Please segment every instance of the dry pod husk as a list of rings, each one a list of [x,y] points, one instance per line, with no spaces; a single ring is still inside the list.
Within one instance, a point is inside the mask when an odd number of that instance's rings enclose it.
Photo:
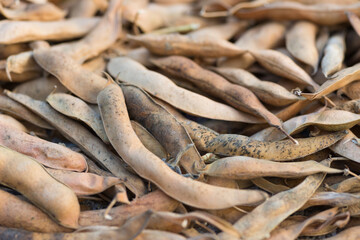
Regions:
[[[80,99],[71,95],[62,93],[54,93],[47,96],[46,100],[54,109],[63,114],[70,117],[81,121],[87,124],[105,143],[110,143],[107,137],[102,123],[101,116],[90,107],[86,103]]]
[[[64,116],[53,109],[45,102],[35,100],[25,95],[14,93],[8,91],[6,94],[30,109],[48,121],[70,141],[76,144],[88,155],[99,164],[103,166],[116,176],[123,180],[126,186],[137,195],[143,195],[146,191],[144,184],[141,179],[128,171],[125,168],[119,157],[112,153],[101,140],[96,137],[80,124],[73,120]]]
[[[1,170],[2,172],[0,180],[2,184],[14,189],[21,193],[33,203],[44,211],[61,225],[71,228],[77,228],[80,211],[80,207],[76,196],[72,190],[52,177],[38,162],[33,159],[2,146],[0,146],[1,162]]]
[[[27,121],[33,124],[42,128],[49,129],[53,129],[53,127],[48,124],[48,123],[38,116],[19,103],[4,95],[0,95],[0,110],[16,118]]]
[[[344,60],[346,47],[345,46],[345,33],[338,33],[333,36],[329,39],[327,44],[324,50],[324,55],[321,62],[321,67],[322,71],[326,78],[327,77],[332,76],[335,72],[340,71]]]
[[[71,231],[70,229],[63,227],[58,224],[47,215],[41,210],[30,203],[26,201],[22,200],[18,197],[13,195],[12,194],[2,190],[0,190],[1,207],[0,216],[0,222],[1,226],[11,228],[20,228],[28,231],[43,232],[66,232]]]
[[[234,227],[238,230],[242,237],[251,240],[261,239],[270,237],[270,232],[287,217],[301,208],[306,202],[315,192],[322,182],[326,175],[323,172],[306,177],[304,181],[294,188],[287,191],[281,192],[273,196],[257,207],[250,213],[246,215],[235,223]],[[223,234],[219,237],[222,239],[235,239],[227,234]],[[326,166],[329,166],[331,162],[325,161],[321,162]],[[276,209],[276,211],[272,210]]]
[[[334,169],[326,167],[325,166],[314,161],[306,161],[290,163],[282,163],[259,159],[241,156],[234,156],[236,157],[221,158],[210,164],[206,165],[205,169],[200,171],[207,175],[225,178],[234,179],[251,179],[261,177],[265,177],[270,176],[275,177],[290,178],[294,178],[306,176],[316,173],[320,172],[331,173],[342,173],[342,170]]]
[[[9,128],[8,126],[0,124],[0,144],[20,153],[32,157],[44,165],[52,168],[69,170],[81,172],[87,170],[87,164],[84,156],[61,145],[44,140],[13,128]]]
[[[331,109],[299,116],[290,119],[283,124],[285,131],[289,134],[295,134],[300,132],[307,127],[311,126],[315,126],[321,130],[330,131],[337,131],[346,130],[351,128],[360,122],[360,117],[356,114],[347,111]],[[285,134],[279,132],[274,128],[267,128],[253,135],[251,138],[255,140],[264,141],[278,141],[286,138]]]
[[[119,36],[122,27],[119,25],[120,19],[120,14],[121,0],[111,0],[108,9],[98,24],[83,38],[77,41],[62,43],[51,47],[51,49],[62,53],[69,56],[75,61],[79,63],[82,63],[91,58],[97,56],[113,44]],[[39,67],[34,60],[32,51],[28,51],[15,55],[10,56],[13,64],[17,67],[15,69],[12,65],[8,72],[14,71],[17,73],[27,72],[27,74],[12,74],[12,81],[22,81],[32,79],[39,76],[33,76],[34,74],[38,75]],[[31,69],[35,69],[35,72],[29,71]],[[3,77],[9,81],[10,79]],[[1,76],[1,70],[0,73],[0,80]]]
[[[203,38],[217,38],[227,40],[231,39],[235,34],[239,34],[241,32],[248,26],[248,22],[246,21],[239,21],[237,22],[228,22],[230,23],[216,25],[202,28],[198,30],[188,33],[187,36],[192,36],[190,37],[198,39]]]
[[[39,40],[53,40],[60,41],[80,37],[84,35],[98,23],[99,19],[95,18],[79,18],[75,19],[66,20],[50,22],[30,21],[1,21],[0,26],[0,44],[9,44],[32,41]]]
[[[202,239],[283,240],[307,237],[357,238],[360,213],[360,176],[359,102],[360,97],[359,64],[360,2],[356,0],[209,0],[124,0],[0,0],[0,82],[4,94],[0,96],[0,157],[3,162],[0,193],[0,239]]]
[[[359,64],[354,65],[354,66],[343,69],[332,75],[332,78],[327,81],[323,84],[313,93],[302,93],[302,96],[306,97],[307,99],[312,100],[317,99],[343,87],[349,84],[354,81],[358,80],[360,75],[360,64]]]
[[[357,137],[350,131],[348,129],[348,134],[342,139],[335,144],[330,147],[331,150],[338,154],[354,161],[359,162],[360,150],[360,148],[356,140]]]
[[[169,57],[151,60],[155,65],[168,72],[177,76],[180,76],[192,82],[198,87],[214,96],[220,98],[238,110],[244,111],[263,117],[270,125],[275,126],[280,129],[282,128],[282,122],[272,113],[266,109],[258,99],[253,92],[241,86],[233,84],[220,76],[208,70],[202,68],[190,59],[179,56],[173,56]]]
[[[92,195],[100,193],[113,186],[122,182],[121,180],[115,177],[106,176],[102,176],[91,173],[80,173],[62,170],[50,169],[46,169],[52,176],[72,189],[76,195],[84,196],[82,195]]]
[[[300,84],[310,86],[315,90],[318,88],[318,84],[300,67],[287,56],[277,51],[273,50],[252,50],[250,52],[261,65],[268,70],[273,73],[286,78]]]
[[[285,25],[279,22],[268,22],[254,27],[249,29],[241,35],[235,44],[243,49],[249,50],[264,49],[270,49],[280,42],[280,40],[284,37],[285,29]],[[219,67],[228,67],[241,68],[245,69],[251,66],[255,61],[254,57],[249,53],[244,53],[242,55],[230,58],[226,58],[225,60],[220,60]]]
[[[308,20],[315,23],[325,25],[333,25],[345,22],[347,21],[346,11],[358,13],[359,12],[360,6],[357,2],[352,4],[313,4],[307,5],[299,2],[293,1],[295,2],[289,1],[285,2],[279,1],[280,2],[272,2],[265,5],[253,8],[244,8],[237,11],[233,10],[235,15],[236,16],[242,19],[262,19],[285,20]]]
[[[122,240],[133,239],[142,232],[147,225],[150,217],[153,213],[151,211],[147,211],[139,215],[129,219],[127,221],[123,226],[119,227],[98,226],[81,228],[75,232],[69,233],[42,233],[30,232],[22,230],[12,229],[8,229],[0,228],[0,238],[9,238],[14,239],[18,238],[23,239],[37,239],[41,240],[50,239],[76,239],[81,240],[92,239],[96,240],[107,239],[117,239]]]
[[[243,54],[245,51],[239,47],[225,40],[216,38],[214,39],[210,38],[201,38],[199,39],[191,36],[187,36],[176,34],[158,35],[150,34],[139,36],[127,36],[127,40],[128,39],[145,47],[151,52],[156,54],[163,55],[173,55],[194,56],[209,57],[234,56]]]
[[[117,57],[119,58],[114,58],[108,63],[107,70],[114,78],[117,77],[122,81],[133,84],[145,90],[151,94],[172,105],[177,108],[193,115],[214,119],[254,123],[259,123],[263,121],[249,114],[241,112],[229,106],[215,101],[177,86],[168,78],[158,73],[147,69],[137,62],[129,58],[123,57]]]
[[[197,173],[196,168],[201,166],[202,161],[200,156],[190,137],[183,126],[170,114],[161,106],[158,104],[148,95],[143,91],[135,86],[125,84],[121,84],[122,91],[123,91],[128,111],[131,118],[141,123],[145,128],[149,130],[152,134],[165,148],[172,158],[178,160],[178,164],[184,168],[188,173],[195,174]]]
[[[89,0],[91,1],[83,0],[79,0],[71,6],[70,10],[69,15],[70,18],[81,17],[91,17],[95,15],[99,10],[102,12],[107,8],[108,2],[104,0]]]
[[[48,76],[50,77],[45,77],[39,78],[25,82],[21,84],[20,84],[13,89],[14,92],[23,94],[33,98],[33,99],[40,100],[44,101],[50,93],[54,91],[55,87],[56,89],[56,93],[66,93],[69,91],[54,77],[52,77]]]
[[[262,102],[275,106],[285,106],[289,104],[303,99],[290,92],[286,89],[280,85],[269,81],[263,81],[257,78],[249,72],[245,70],[234,68],[215,68],[214,70],[223,76],[231,82],[235,84],[238,84],[251,90]]]
[[[308,235],[311,229],[311,225],[318,225],[322,223],[320,226],[316,226],[314,230],[320,235],[324,234],[319,230],[330,227],[330,232],[337,228],[340,223],[340,227],[346,225],[347,221],[344,222],[344,218],[348,217],[348,213],[343,213],[342,208],[337,208],[332,208],[321,212],[315,215],[308,218],[302,222],[294,222],[293,224],[285,225],[283,228],[281,225],[271,233],[269,240],[275,240],[296,239],[300,235]]]
[[[24,132],[29,132],[27,128],[20,122],[14,118],[8,115],[4,114],[0,114],[0,125],[7,127],[16,129],[17,131]]]
[[[312,67],[314,74],[317,70],[317,67],[319,59],[319,55],[316,46],[316,34],[318,29],[316,25],[310,22],[304,21],[300,21],[295,23],[287,33],[286,36],[286,47],[293,56],[297,59],[303,62]]]
[[[108,213],[112,218],[104,222],[104,215],[106,211],[105,209],[96,210],[82,211],[80,214],[79,222],[80,226],[94,226],[101,225],[105,224],[109,226],[122,226],[129,217],[132,217],[142,213],[148,210],[157,211],[167,211],[171,212],[175,210],[178,206],[179,202],[168,196],[159,190],[155,191],[147,194],[130,203],[130,204],[118,206],[111,209]]]
[[[96,103],[96,97],[101,90],[105,87],[107,81],[103,78],[81,67],[81,65],[76,63],[72,58],[65,54],[61,52],[52,50],[44,49],[34,50],[34,58],[39,65],[47,71],[56,77],[63,85],[73,93],[89,103]],[[73,80],[74,77],[78,79],[75,83]]]
[[[265,199],[267,195],[263,192],[259,191],[245,190],[235,190],[212,186],[183,177],[173,171],[159,158],[145,148],[137,137],[131,126],[130,120],[127,112],[123,94],[121,88],[115,84],[111,84],[104,89],[98,96],[98,102],[105,129],[111,143],[120,155],[140,176],[153,182],[162,190],[174,198],[189,205],[207,209],[221,209],[236,205],[246,205],[259,203]],[[177,187],[175,190],[169,182],[176,181]],[[149,164],[143,161],[148,160]],[[222,198],[226,195],[226,199]],[[204,193],[199,195],[199,192]]]
[[[1,3],[0,6],[0,13],[5,17],[8,19],[15,20],[35,20],[44,21],[59,20],[63,18],[66,14],[66,12],[62,10],[52,3],[35,4],[29,3],[25,3],[27,4],[21,4],[18,8],[12,9],[3,7]]]
[[[168,154],[162,145],[155,139],[153,135],[146,130],[143,126],[135,121],[131,121],[132,127],[139,138],[140,140],[146,148],[152,152],[161,159],[166,159],[169,157]]]

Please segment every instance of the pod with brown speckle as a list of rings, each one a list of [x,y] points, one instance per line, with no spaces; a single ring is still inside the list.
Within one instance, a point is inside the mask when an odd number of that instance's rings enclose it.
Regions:
[[[105,128],[107,134],[111,143],[123,159],[141,176],[153,182],[162,190],[174,198],[189,205],[205,209],[221,209],[236,205],[244,205],[255,204],[264,200],[267,196],[264,192],[249,190],[236,190],[212,186],[186,178],[174,172],[160,159],[145,148],[137,137],[131,126],[130,120],[127,112],[123,94],[121,88],[115,84],[111,84],[104,89],[98,96],[98,102]]]

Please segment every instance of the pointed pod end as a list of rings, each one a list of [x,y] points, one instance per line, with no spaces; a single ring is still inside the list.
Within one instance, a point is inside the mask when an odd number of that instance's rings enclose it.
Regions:
[[[11,91],[7,89],[5,89],[4,88],[3,93],[8,96],[10,93],[11,95]]]
[[[299,142],[295,139],[289,134],[281,127],[277,128],[284,134],[286,135],[288,139],[292,141],[295,145],[299,145]]]
[[[6,75],[10,82],[12,82],[11,72],[11,68],[9,67],[12,65],[10,65],[8,60],[7,59],[5,69]]]

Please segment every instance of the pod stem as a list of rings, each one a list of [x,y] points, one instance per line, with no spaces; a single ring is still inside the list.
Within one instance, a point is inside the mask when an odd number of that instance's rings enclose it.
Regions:
[[[278,128],[281,132],[287,136],[287,138],[291,140],[295,145],[299,145],[299,142],[286,132],[282,127],[278,127]]]
[[[110,211],[117,201],[117,197],[115,196],[110,203],[106,209],[104,214],[104,218],[107,220],[111,220],[113,219],[109,214]]]

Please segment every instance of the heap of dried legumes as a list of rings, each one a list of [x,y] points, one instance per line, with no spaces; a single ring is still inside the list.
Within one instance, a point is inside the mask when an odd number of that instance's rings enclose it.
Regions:
[[[231,240],[360,239],[360,63],[360,0],[48,0],[0,0],[0,239],[70,239],[205,240],[210,239]]]

